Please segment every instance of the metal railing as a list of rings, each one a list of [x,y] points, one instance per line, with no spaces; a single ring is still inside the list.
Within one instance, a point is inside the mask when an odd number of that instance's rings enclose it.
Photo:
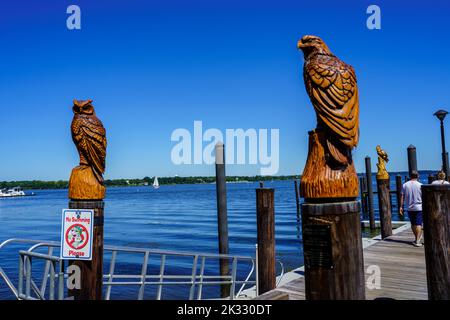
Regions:
[[[154,299],[161,300],[164,286],[188,286],[188,300],[200,300],[204,298],[204,286],[230,286],[230,295],[226,298],[231,300],[240,298],[243,291],[247,287],[246,291],[252,287],[258,294],[257,275],[257,262],[255,258],[248,256],[213,254],[189,252],[166,251],[143,248],[113,246],[105,245],[104,250],[104,257],[110,255],[109,266],[109,272],[103,276],[104,300],[110,300],[112,295],[112,288],[116,286],[138,286],[137,300],[146,299],[145,293],[146,287],[151,286],[156,288]],[[32,245],[26,250],[19,250],[18,284],[16,289],[11,279],[0,265],[0,275],[17,299],[42,299],[59,300],[64,299],[67,294],[66,279],[70,276],[65,271],[68,262],[54,255],[55,248],[59,250],[60,242],[23,239],[9,239],[0,244],[0,254],[5,246],[15,244]],[[119,256],[130,254],[141,256],[143,261],[133,265],[140,265],[140,272],[135,274],[128,274],[117,273],[116,269],[118,264]],[[189,270],[188,274],[172,274],[167,273],[168,258],[191,260],[189,268],[182,268]],[[225,275],[207,274],[206,270],[209,262],[209,268],[221,259],[226,259],[231,262],[231,274]],[[43,263],[42,271],[37,273],[41,275],[40,285],[37,277],[33,278],[34,271],[33,266],[36,261]],[[149,270],[149,261],[156,262],[158,271],[152,274]],[[278,261],[281,266],[281,271],[277,285],[284,274],[284,268],[282,263]],[[46,253],[36,252],[47,248]],[[206,297],[210,299],[216,297]]]

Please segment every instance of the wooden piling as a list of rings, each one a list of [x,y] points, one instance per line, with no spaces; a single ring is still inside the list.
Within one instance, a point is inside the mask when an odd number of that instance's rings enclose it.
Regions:
[[[218,226],[218,238],[219,254],[229,254],[228,241],[228,230],[227,207],[226,177],[225,168],[225,162],[224,143],[218,142],[215,147],[216,162],[215,166],[216,172],[216,184],[217,204]],[[220,276],[227,276],[229,273],[229,263],[228,259],[220,259]],[[221,296],[224,298],[229,296],[230,292],[230,285],[221,285]]]
[[[431,174],[429,174],[428,177],[428,184],[430,184],[435,180],[435,176],[434,176]]]
[[[423,208],[425,251],[428,294],[429,300],[450,300],[450,205],[450,185],[423,185],[422,190]]]
[[[377,190],[379,209],[380,223],[381,231],[381,235],[382,239],[392,235],[392,219],[390,195],[390,179],[377,179]]]
[[[307,300],[365,300],[364,268],[360,222],[360,203],[356,201],[347,202],[315,203],[305,203],[301,205],[302,211],[303,248],[305,263],[305,292]]]
[[[443,160],[445,164],[445,168],[444,166],[443,170],[446,175],[446,180],[450,182],[450,163],[448,151],[443,154]],[[448,172],[445,172],[446,171]]]
[[[417,160],[416,147],[412,145],[411,145],[407,148],[408,164],[409,178],[410,178],[413,171],[414,171],[418,172],[417,165]]]
[[[299,192],[298,183],[297,179],[294,179],[295,196],[296,202],[296,208],[297,216],[301,215],[300,214],[300,209]]]
[[[370,229],[373,230],[376,228],[374,212],[373,188],[372,179],[371,158],[367,156],[365,159],[366,175],[367,188],[368,206],[369,217],[370,225]]]
[[[366,196],[365,197],[366,190],[365,177],[361,177],[359,178],[360,182],[360,195],[361,201],[362,213],[365,214],[367,213]]]
[[[94,210],[94,220],[92,250],[92,261],[82,260],[70,260],[68,265],[77,265],[80,269],[80,289],[68,289],[68,296],[74,298],[74,300],[102,300],[103,267],[103,254],[104,236],[103,232],[104,228],[104,202],[100,200],[96,201],[96,200],[87,201],[69,200],[69,209],[90,209]]]
[[[258,254],[258,284],[259,294],[262,294],[275,288],[276,282],[275,255],[275,226],[274,203],[274,189],[267,188],[263,189],[256,189],[257,215],[257,232]]]
[[[401,199],[403,186],[402,179],[401,175],[397,175],[396,178],[396,194],[397,206],[397,210],[398,214],[400,214],[401,208]]]

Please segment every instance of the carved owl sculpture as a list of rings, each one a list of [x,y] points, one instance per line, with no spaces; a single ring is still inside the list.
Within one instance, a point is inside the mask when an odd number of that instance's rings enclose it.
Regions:
[[[91,100],[73,100],[73,110],[74,116],[71,125],[72,138],[79,154],[80,161],[79,166],[73,169],[69,185],[69,198],[74,199],[102,199],[105,191],[103,180],[103,174],[105,170],[106,149],[107,145],[106,135],[106,131],[102,123],[97,117]]]
[[[351,66],[343,62],[332,53],[323,40],[316,36],[306,35],[298,42],[298,48],[302,50],[304,54],[304,64],[303,73],[304,81],[307,92],[317,114],[317,129],[325,131],[327,139],[327,148],[332,159],[339,165],[345,166],[352,162],[351,151],[358,143],[359,137],[359,106],[357,82],[354,70]]]

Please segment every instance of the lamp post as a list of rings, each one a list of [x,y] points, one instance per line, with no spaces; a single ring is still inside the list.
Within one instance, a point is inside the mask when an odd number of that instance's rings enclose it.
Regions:
[[[444,120],[448,112],[444,110],[439,110],[433,114],[440,120],[441,132],[442,153],[443,169],[446,175],[446,176],[448,180],[449,174],[449,163],[448,154],[446,151],[445,141],[444,124]]]

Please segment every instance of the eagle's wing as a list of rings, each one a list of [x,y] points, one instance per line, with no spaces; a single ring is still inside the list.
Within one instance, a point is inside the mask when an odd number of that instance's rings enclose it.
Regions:
[[[335,57],[324,56],[317,59],[312,63],[305,64],[304,73],[306,88],[315,109],[321,120],[336,134],[338,139],[344,144],[352,148],[357,145],[359,137],[359,122],[358,118],[359,109],[358,92],[355,73],[352,67],[346,64]]]
[[[103,174],[105,170],[106,148],[106,132],[100,120],[94,116],[89,117],[76,117],[72,123],[72,137],[80,152],[81,152],[92,167],[94,173],[99,181],[99,182],[103,182],[102,174]]]

